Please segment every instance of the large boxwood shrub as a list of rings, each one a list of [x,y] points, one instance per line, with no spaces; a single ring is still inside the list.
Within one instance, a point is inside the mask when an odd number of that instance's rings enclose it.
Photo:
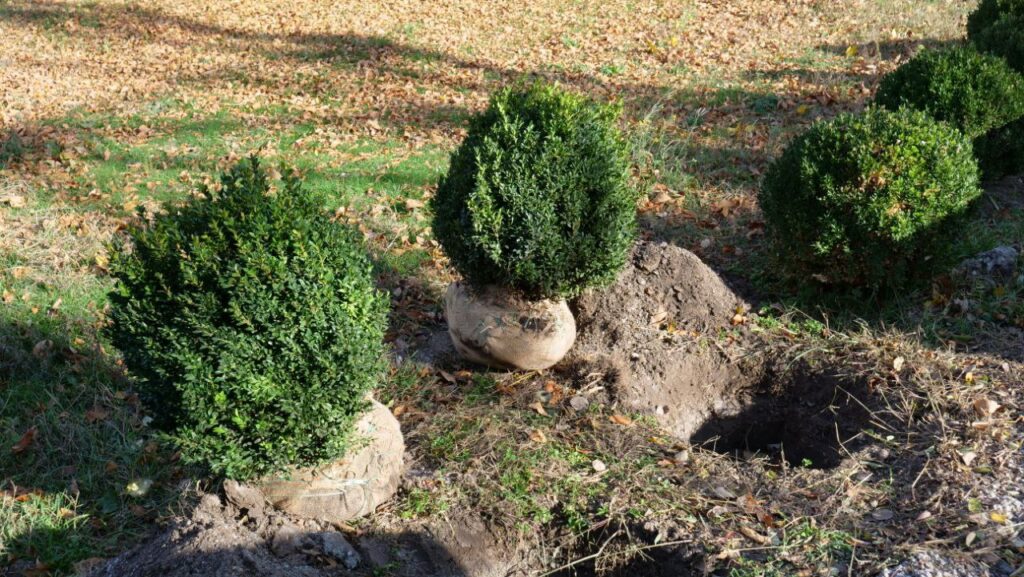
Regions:
[[[819,122],[793,141],[769,167],[759,196],[769,234],[783,268],[790,276],[802,282],[823,281],[830,284],[876,288],[895,287],[929,270],[929,264],[943,258],[951,223],[979,195],[977,167],[969,142],[958,130],[919,111],[870,108],[861,115],[844,114],[829,122]]]
[[[1019,13],[1003,16],[982,30],[970,36],[971,42],[980,50],[1003,58],[1011,67],[1019,72],[1024,73],[1024,1]]]
[[[441,178],[432,206],[435,213],[433,231],[456,268],[475,286],[498,284],[531,298],[574,296],[587,287],[611,282],[625,262],[635,236],[637,189],[631,185],[627,143],[616,128],[621,109],[614,105],[602,105],[556,87],[537,84],[527,88],[503,89],[492,98],[488,110],[472,119],[466,139],[452,155],[449,171]]]
[[[341,456],[348,446],[350,429],[367,403],[365,396],[383,369],[387,300],[374,286],[371,265],[357,234],[330,221],[317,197],[303,190],[297,177],[287,174],[274,192],[266,174],[255,158],[242,162],[221,177],[219,190],[205,189],[202,195],[155,217],[151,223],[132,226],[126,238],[112,246],[111,270],[118,283],[112,297],[110,336],[137,382],[145,407],[180,446],[184,459],[208,465],[214,472],[242,479],[295,466],[311,465]]]
[[[905,106],[926,112],[936,119],[953,124],[969,137],[973,138],[1024,116],[1024,78],[1012,69],[999,57],[981,53],[968,44],[942,50],[924,50],[908,62],[883,78],[875,98],[876,103],[891,110]]]
[[[1002,18],[1009,16],[1010,17],[1024,18],[1024,0],[981,0],[977,8],[969,15],[967,25],[968,37],[972,39],[978,34],[985,30]]]

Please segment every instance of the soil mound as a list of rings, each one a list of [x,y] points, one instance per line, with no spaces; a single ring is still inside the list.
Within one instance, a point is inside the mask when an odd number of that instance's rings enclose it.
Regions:
[[[593,366],[594,372],[603,372],[613,399],[627,409],[655,415],[663,427],[682,439],[688,439],[707,421],[717,415],[732,415],[741,412],[740,392],[763,380],[764,360],[745,351],[740,340],[721,335],[733,328],[734,316],[741,315],[750,307],[732,291],[715,272],[689,251],[664,243],[640,242],[627,266],[613,286],[583,295],[576,303],[576,315],[579,331],[572,359]]]
[[[348,576],[369,577],[384,573],[397,577],[515,577],[525,574],[522,553],[493,528],[475,516],[463,516],[424,523],[409,523],[394,529],[374,527],[358,536],[339,532],[332,525],[314,520],[304,520],[277,511],[265,503],[260,492],[229,482],[225,484],[226,501],[215,495],[204,495],[197,506],[187,515],[176,517],[166,527],[138,546],[92,569],[85,577],[309,577]]]

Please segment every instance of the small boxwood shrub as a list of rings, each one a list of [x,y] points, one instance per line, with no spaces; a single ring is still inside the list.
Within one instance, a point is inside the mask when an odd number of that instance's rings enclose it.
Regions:
[[[975,36],[988,28],[1002,18],[1008,17],[1024,18],[1024,0],[981,0],[977,8],[969,15],[967,25],[968,37],[973,40]]]
[[[311,465],[341,456],[348,445],[350,429],[366,405],[365,394],[373,387],[383,367],[387,300],[374,286],[371,265],[357,234],[330,221],[317,197],[303,190],[297,177],[287,174],[276,193],[256,158],[242,162],[220,177],[220,190],[206,189],[202,195],[130,229],[128,236],[112,246],[111,269],[119,284],[111,295],[110,335],[131,373],[137,377],[140,396],[157,423],[180,445],[183,457],[232,478],[245,479],[293,466]]]
[[[971,41],[979,50],[990,53],[1005,59],[1009,66],[1021,73],[1024,74],[1024,14],[1004,16],[984,29],[971,36]],[[1024,2],[1020,11],[1024,13]]]
[[[896,287],[929,270],[927,265],[943,255],[951,223],[979,194],[977,168],[969,142],[958,130],[919,111],[870,108],[861,115],[844,114],[829,122],[819,122],[793,141],[769,167],[759,196],[769,235],[779,255],[782,268],[801,283],[816,279],[830,284],[873,288]]]
[[[905,106],[926,112],[936,119],[953,124],[969,137],[973,138],[1024,116],[1024,78],[1012,69],[999,57],[980,53],[969,44],[937,51],[925,50],[883,79],[875,98],[876,103],[891,110]]]
[[[599,105],[583,97],[552,86],[537,84],[527,88],[504,89],[495,95],[486,111],[472,119],[466,139],[452,156],[449,170],[441,179],[433,201],[433,231],[456,268],[475,286],[499,284],[530,298],[570,297],[588,287],[611,282],[624,264],[635,236],[637,189],[631,185],[628,146],[616,127],[621,108],[616,105]]]

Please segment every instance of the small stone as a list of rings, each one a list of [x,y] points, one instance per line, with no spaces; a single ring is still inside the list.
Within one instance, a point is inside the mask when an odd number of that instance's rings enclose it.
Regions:
[[[571,398],[569,402],[572,409],[579,412],[585,411],[589,406],[590,402],[587,398],[581,395],[576,395]]]
[[[1016,270],[1019,253],[1016,248],[1009,246],[1000,246],[963,261],[957,266],[954,272],[960,276],[968,278],[976,278],[1007,279],[1011,278]]]
[[[683,450],[678,452],[674,455],[673,459],[676,463],[681,465],[688,463],[690,459],[690,455],[687,450]]]
[[[607,467],[603,461],[599,460],[595,460],[592,462],[592,466],[595,471],[599,473],[606,471]]]
[[[335,532],[323,532],[319,534],[322,545],[323,552],[342,563],[347,568],[352,570],[358,567],[361,560],[359,554],[355,549],[344,537],[341,533]]]
[[[270,547],[273,553],[279,557],[287,557],[298,552],[303,540],[303,532],[294,526],[287,525],[277,530],[272,539]]]

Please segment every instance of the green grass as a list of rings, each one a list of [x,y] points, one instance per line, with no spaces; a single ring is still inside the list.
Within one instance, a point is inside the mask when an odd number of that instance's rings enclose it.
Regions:
[[[853,537],[842,531],[830,530],[819,527],[811,520],[802,520],[794,526],[781,531],[781,541],[778,546],[755,552],[762,554],[738,557],[728,573],[729,577],[788,577],[797,573],[802,569],[814,569],[806,574],[837,574],[833,571],[845,572],[845,564],[851,561]],[[794,566],[793,559],[801,560],[800,566]]]

